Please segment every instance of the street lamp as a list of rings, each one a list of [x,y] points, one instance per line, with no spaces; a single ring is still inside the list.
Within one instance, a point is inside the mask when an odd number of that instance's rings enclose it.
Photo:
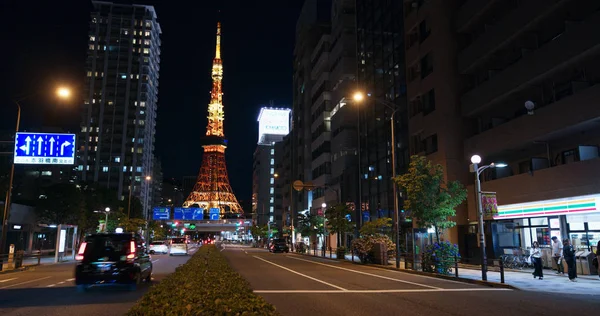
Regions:
[[[108,221],[108,217],[110,210],[109,206],[108,208],[107,206],[104,211],[93,211],[96,213],[105,213],[105,222],[104,231],[105,233],[109,230],[107,230]]]
[[[502,168],[508,165],[504,163],[492,163],[488,165],[479,166],[482,160],[481,156],[477,155],[473,155],[471,158],[470,172],[475,173],[475,194],[477,201],[478,223],[480,234],[480,243],[482,262],[482,280],[487,282],[487,261],[485,240],[484,229],[484,218],[483,213],[481,191],[480,174],[485,170],[489,168]]]
[[[392,144],[391,149],[392,171],[392,180],[397,176],[396,171],[396,155],[395,150],[396,146],[395,137],[395,122],[394,118],[396,113],[399,109],[396,104],[382,99],[373,98],[373,100],[382,104],[392,111],[390,119],[391,142]],[[397,185],[394,183],[392,183],[393,189],[393,196],[394,220],[395,232],[396,254],[396,268],[399,268],[400,264],[400,260],[399,231],[399,217],[398,202]],[[358,103],[362,102],[366,98],[362,92],[358,91],[353,95],[353,99]],[[360,207],[362,212],[362,204]],[[361,216],[362,219],[362,213]]]
[[[8,227],[8,222],[10,211],[12,193],[12,189],[14,177],[14,166],[15,168],[14,159],[11,165],[11,170],[9,176],[9,181],[5,199],[4,209],[2,223],[2,230],[0,240],[0,254],[4,253]],[[30,97],[37,95],[39,91],[38,92],[31,94],[14,101],[14,102],[17,107],[17,115],[15,131],[15,141],[16,139],[16,135],[19,131],[21,115],[21,102]],[[70,88],[62,87],[57,90],[57,96],[62,99],[66,99],[70,97],[71,93]]]

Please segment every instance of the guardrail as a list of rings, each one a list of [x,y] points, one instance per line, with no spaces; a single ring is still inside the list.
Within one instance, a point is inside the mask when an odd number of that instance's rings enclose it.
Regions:
[[[18,269],[27,266],[36,266],[41,264],[42,254],[31,254],[27,255],[22,251],[17,251],[12,254],[4,254],[0,255],[0,271],[6,271]]]

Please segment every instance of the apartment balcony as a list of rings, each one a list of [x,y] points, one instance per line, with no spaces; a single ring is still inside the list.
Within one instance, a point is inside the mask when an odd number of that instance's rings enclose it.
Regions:
[[[504,205],[554,199],[594,194],[600,193],[600,182],[595,175],[600,174],[600,159],[596,159],[577,162],[540,170],[537,170],[532,173],[526,173],[490,181],[482,182],[482,191],[497,192],[498,205]],[[468,194],[467,202],[468,200],[469,219],[476,220],[476,206],[470,201],[475,201],[474,194],[473,184],[467,186]]]
[[[521,3],[519,7],[499,21],[491,25],[486,25],[486,33],[480,36],[469,46],[462,51],[458,57],[458,69],[460,73],[464,73],[477,64],[480,60],[484,59],[495,50],[527,28],[527,26],[536,22],[539,17],[555,9],[550,7],[562,0],[530,0]],[[485,1],[470,0],[470,2],[485,2]],[[480,4],[484,7],[484,3]]]
[[[457,31],[460,32],[469,27],[471,22],[478,17],[478,15],[485,11],[489,7],[495,3],[503,0],[467,0],[458,10],[455,21],[455,26]]]
[[[552,70],[567,66],[580,58],[600,53],[600,32],[591,32],[590,30],[600,29],[600,10],[582,23],[568,25],[565,32],[550,42],[536,50],[523,55],[517,62],[495,75],[484,83],[463,95],[461,100],[463,116],[471,116],[499,101],[504,97],[540,81]]]
[[[571,96],[535,110],[533,115],[524,115],[495,127],[465,140],[465,154],[467,158],[476,153],[487,156],[492,156],[505,150],[516,149],[531,144],[535,141],[547,140],[550,138],[575,132],[590,124],[596,124],[600,118],[600,107],[595,104],[600,98],[600,85],[594,85]]]

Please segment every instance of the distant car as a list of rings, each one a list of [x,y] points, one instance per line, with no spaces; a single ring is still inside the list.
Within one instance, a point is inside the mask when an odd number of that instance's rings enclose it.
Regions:
[[[172,238],[170,241],[169,251],[169,255],[172,256],[176,254],[187,255],[188,255],[188,246],[186,242],[185,238]]]
[[[274,253],[279,252],[284,252],[288,253],[289,252],[289,248],[285,240],[283,239],[276,239],[272,241],[269,247],[269,251]]]
[[[122,285],[127,285],[131,290],[135,290],[142,281],[151,282],[152,268],[151,258],[145,249],[143,240],[140,235],[133,233],[105,233],[101,234],[94,234],[86,237],[84,242],[80,246],[76,259],[78,262],[75,269],[75,281],[78,291],[84,292],[91,286]]]
[[[149,247],[149,253],[152,254],[158,253],[167,254],[169,250],[166,242],[162,241],[154,241],[156,242],[152,242]]]

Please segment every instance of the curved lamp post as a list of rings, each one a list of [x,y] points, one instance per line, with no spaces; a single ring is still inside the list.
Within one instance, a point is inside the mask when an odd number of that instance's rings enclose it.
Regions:
[[[482,203],[481,191],[480,174],[485,170],[489,168],[502,168],[508,165],[504,163],[492,163],[488,165],[479,166],[482,160],[482,158],[478,155],[473,155],[471,158],[470,172],[475,173],[475,194],[477,201],[478,223],[480,235],[480,245],[482,261],[481,270],[482,268],[482,280],[485,281],[487,280],[487,261],[485,240],[484,229],[484,221]]]

